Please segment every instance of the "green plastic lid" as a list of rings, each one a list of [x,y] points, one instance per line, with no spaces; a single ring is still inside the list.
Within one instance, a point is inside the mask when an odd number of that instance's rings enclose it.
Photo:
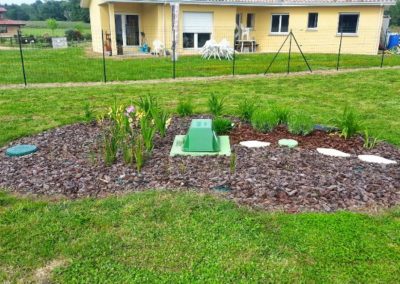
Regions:
[[[37,147],[34,145],[25,144],[27,145],[20,144],[22,145],[18,145],[8,148],[6,151],[6,155],[11,156],[9,157],[18,156],[22,156],[27,155],[33,153],[37,151]]]
[[[298,144],[298,142],[296,140],[292,139],[280,139],[278,142],[279,145],[281,146],[290,147],[288,148],[293,148],[297,146]]]

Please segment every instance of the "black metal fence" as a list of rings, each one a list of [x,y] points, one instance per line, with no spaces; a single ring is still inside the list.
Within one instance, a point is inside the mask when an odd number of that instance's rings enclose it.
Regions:
[[[291,72],[349,68],[378,67],[400,65],[399,49],[387,50],[386,45],[388,34],[384,35],[381,54],[369,55],[358,55],[353,53],[369,53],[366,48],[378,43],[379,36],[363,31],[364,36],[318,30],[323,36],[316,37],[316,31],[291,30],[287,33],[278,34],[273,37],[260,36],[260,32],[256,30],[245,40],[237,30],[219,29],[213,46],[217,48],[217,52],[205,54],[202,46],[211,38],[211,34],[182,33],[174,40],[175,33],[171,32],[165,41],[172,43],[165,45],[160,41],[152,40],[148,45],[143,34],[139,33],[124,41],[137,41],[134,47],[127,47],[126,42],[118,41],[116,46],[112,46],[109,33],[101,32],[97,48],[87,41],[71,42],[64,48],[52,48],[51,39],[33,41],[19,34],[11,39],[0,39],[0,84],[14,84],[80,82],[144,80],[186,77],[199,77],[247,74],[287,73]],[[229,50],[229,56],[220,50]],[[155,31],[148,34],[159,34]]]

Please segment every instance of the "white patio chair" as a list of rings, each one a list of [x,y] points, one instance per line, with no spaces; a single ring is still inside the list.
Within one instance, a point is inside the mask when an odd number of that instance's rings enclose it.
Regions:
[[[162,42],[158,40],[154,40],[153,43],[153,53],[156,55],[164,55],[165,51],[165,46]]]
[[[219,52],[219,46],[217,42],[214,40],[213,39],[206,41],[206,42],[202,48],[201,48],[200,52],[203,58],[209,59],[212,57],[214,57],[214,59],[218,57],[221,60]]]
[[[224,38],[224,40],[223,38],[219,44],[219,54],[224,58],[229,60],[233,59],[233,54],[234,50],[230,45],[229,41],[228,40]]]
[[[241,40],[250,40],[250,28],[244,27],[242,24],[241,26]]]

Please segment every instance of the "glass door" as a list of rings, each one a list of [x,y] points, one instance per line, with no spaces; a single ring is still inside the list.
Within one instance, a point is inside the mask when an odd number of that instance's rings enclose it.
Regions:
[[[117,45],[128,46],[139,46],[140,44],[139,20],[139,15],[133,15],[115,14],[115,25],[116,39]]]
[[[129,46],[138,46],[139,44],[139,16],[137,15],[126,15],[126,45]]]

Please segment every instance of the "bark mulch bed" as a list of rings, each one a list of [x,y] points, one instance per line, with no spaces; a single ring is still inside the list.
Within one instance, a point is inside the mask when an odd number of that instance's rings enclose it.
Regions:
[[[146,162],[141,174],[136,173],[134,165],[126,166],[121,161],[107,168],[101,160],[96,142],[100,137],[100,128],[94,124],[75,124],[47,131],[35,136],[20,139],[11,144],[32,143],[39,147],[39,151],[29,156],[9,158],[5,154],[6,147],[0,149],[0,188],[16,192],[51,195],[61,195],[73,198],[89,196],[96,197],[112,194],[158,188],[173,189],[194,189],[213,193],[215,187],[231,190],[221,194],[240,203],[271,210],[282,210],[288,212],[315,211],[334,211],[342,209],[371,211],[380,208],[387,208],[400,204],[400,150],[390,144],[382,143],[372,150],[363,150],[361,138],[355,138],[347,141],[334,134],[317,131],[306,137],[293,136],[281,127],[272,133],[266,134],[257,133],[244,123],[239,124],[231,133],[232,157],[219,156],[199,157],[169,157],[169,153],[175,134],[186,134],[191,118],[173,118],[171,125],[165,138],[156,137],[154,150],[151,156]],[[399,164],[391,165],[370,164],[358,160],[355,154],[367,154],[378,154],[386,158],[396,160]],[[316,147],[332,147],[354,154],[349,158],[336,158],[324,156],[316,152]],[[274,143],[269,148],[249,149],[237,144],[243,140],[260,140]],[[299,141],[299,147],[295,149],[284,149],[277,146],[276,141],[281,138],[293,138]]]

